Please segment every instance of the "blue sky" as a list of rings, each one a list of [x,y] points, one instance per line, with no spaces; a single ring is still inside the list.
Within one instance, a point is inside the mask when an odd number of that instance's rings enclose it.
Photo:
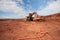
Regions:
[[[36,11],[38,14],[43,16],[52,14],[60,12],[60,0],[0,0],[0,19],[4,18],[2,19],[9,18],[24,18],[31,12],[32,12]]]

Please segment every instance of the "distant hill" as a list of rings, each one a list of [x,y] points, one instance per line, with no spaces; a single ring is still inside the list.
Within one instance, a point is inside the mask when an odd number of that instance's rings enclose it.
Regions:
[[[51,19],[60,19],[60,13],[56,13],[56,14],[45,16],[45,19],[48,19],[46,20]]]
[[[46,16],[39,16],[36,18],[33,19],[36,20],[36,19],[39,20],[45,20],[45,21],[49,20],[53,20],[60,19],[60,13],[55,13],[57,14],[54,14]]]
[[[46,19],[44,20],[55,19],[60,19],[60,13],[56,13],[51,15],[45,16],[39,16],[40,19]],[[5,21],[10,20],[17,20],[17,21],[19,20],[23,21],[27,19],[26,18],[22,18],[22,19],[0,19],[0,21],[4,21],[5,20]]]

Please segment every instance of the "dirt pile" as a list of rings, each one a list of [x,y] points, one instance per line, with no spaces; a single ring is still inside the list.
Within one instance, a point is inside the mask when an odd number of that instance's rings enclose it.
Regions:
[[[36,18],[33,19],[35,20],[47,20],[45,21],[50,20],[55,20],[60,19],[60,13],[55,14],[46,16],[40,16]]]
[[[5,20],[7,19],[4,20],[0,19],[0,40],[60,40],[60,13],[58,14],[57,14],[46,16],[44,17],[46,21],[24,21],[23,19],[23,22],[21,18],[21,20],[19,19],[14,19],[16,20],[10,19],[12,20]],[[42,18],[43,18],[43,17],[42,16]]]

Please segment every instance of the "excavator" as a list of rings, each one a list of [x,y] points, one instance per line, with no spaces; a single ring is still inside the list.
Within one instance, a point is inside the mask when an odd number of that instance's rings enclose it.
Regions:
[[[39,16],[38,17],[37,12],[32,12],[34,13],[29,13],[29,17],[28,15],[26,20],[29,21],[37,21],[41,20]],[[33,16],[34,14],[34,18]]]

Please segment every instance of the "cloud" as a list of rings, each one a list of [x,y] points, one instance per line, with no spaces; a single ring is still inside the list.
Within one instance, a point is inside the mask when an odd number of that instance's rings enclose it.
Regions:
[[[9,12],[7,11],[17,14],[16,17],[18,16],[19,17],[24,17],[26,15],[24,13],[26,12],[24,8],[22,8],[24,7],[20,5],[20,7],[18,7],[15,1],[7,0],[0,0],[0,10],[5,11]],[[22,0],[19,1],[23,4]]]
[[[48,3],[46,7],[43,9],[37,12],[41,15],[48,15],[60,12],[60,0],[57,0],[51,3]]]
[[[24,4],[23,0],[17,0],[22,4]]]
[[[22,0],[14,0],[12,1],[18,2],[23,5],[24,5],[24,1]]]

